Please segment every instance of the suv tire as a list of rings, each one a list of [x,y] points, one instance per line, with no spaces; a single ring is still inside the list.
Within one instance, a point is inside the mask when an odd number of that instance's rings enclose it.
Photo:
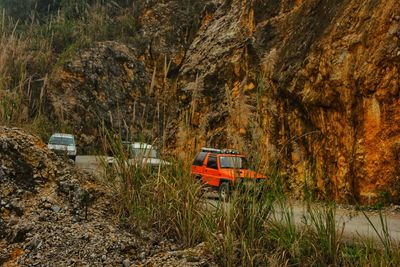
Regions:
[[[221,182],[221,184],[219,186],[219,197],[220,201],[226,202],[228,201],[230,196],[231,190],[229,182]]]
[[[201,183],[202,181],[202,176],[201,175],[197,175],[195,176],[195,180],[197,183]]]

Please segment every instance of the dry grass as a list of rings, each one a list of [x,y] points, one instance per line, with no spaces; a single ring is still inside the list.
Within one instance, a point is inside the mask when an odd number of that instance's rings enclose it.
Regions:
[[[50,10],[44,14],[39,14],[37,10],[31,10],[32,16],[28,19],[24,18],[20,19],[8,16],[5,9],[1,9],[0,16],[0,124],[23,127],[42,136],[48,136],[51,131],[57,130],[64,125],[63,122],[50,124],[44,114],[43,107],[46,102],[46,95],[51,86],[49,82],[53,69],[63,63],[81,48],[101,40],[130,38],[135,30],[136,24],[128,9],[124,9],[111,1],[97,1],[88,6],[84,1],[78,2],[76,7],[66,5],[58,11]],[[18,15],[19,11],[12,14]],[[75,9],[79,7],[79,12]]]
[[[201,227],[201,223],[204,212],[202,208],[202,202],[200,198],[200,186],[194,183],[189,173],[184,170],[188,167],[182,162],[174,162],[170,166],[166,165],[156,169],[152,169],[145,165],[129,163],[129,157],[127,153],[124,149],[120,138],[115,139],[105,129],[104,142],[106,149],[115,157],[116,163],[112,166],[108,166],[104,161],[104,180],[116,193],[116,197],[115,201],[119,216],[125,221],[142,227],[155,229],[164,235],[173,238],[177,238],[187,246],[191,246],[196,244],[203,239],[203,232]]]
[[[259,186],[246,188],[240,192],[236,190],[228,203],[214,202],[202,197],[200,193],[201,186],[192,179],[189,172],[191,159],[183,161],[174,161],[171,166],[155,171],[130,165],[125,168],[107,168],[106,183],[114,187],[116,205],[119,209],[119,215],[126,223],[135,227],[150,227],[166,237],[174,239],[188,247],[204,241],[220,266],[262,266],[266,265],[277,266],[398,266],[400,259],[399,245],[390,240],[383,216],[381,225],[374,226],[377,232],[384,231],[381,235],[381,244],[374,243],[362,238],[350,243],[342,239],[343,225],[338,226],[335,220],[335,205],[309,206],[302,224],[295,223],[293,211],[282,191],[279,177],[273,177],[275,183],[265,188]],[[127,158],[119,148],[118,143],[109,136],[107,141],[112,143],[114,155],[122,162]]]

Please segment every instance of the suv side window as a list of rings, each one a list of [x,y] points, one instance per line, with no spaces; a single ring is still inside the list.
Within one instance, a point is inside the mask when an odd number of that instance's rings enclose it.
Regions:
[[[194,166],[202,166],[205,158],[207,154],[206,152],[200,152],[196,157],[193,163]]]
[[[215,155],[211,155],[208,157],[207,168],[218,169],[217,163],[217,159]]]

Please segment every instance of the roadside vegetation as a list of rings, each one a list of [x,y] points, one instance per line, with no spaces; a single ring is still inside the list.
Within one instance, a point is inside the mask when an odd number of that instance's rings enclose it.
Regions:
[[[95,0],[91,1],[77,0],[64,0],[60,1],[46,0],[1,0],[0,5],[0,124],[5,125],[22,127],[40,136],[46,141],[53,131],[64,130],[70,126],[60,123],[54,124],[49,117],[50,112],[47,104],[52,74],[55,68],[63,64],[65,60],[74,55],[79,49],[84,48],[97,41],[114,40],[132,41],[136,37],[137,23],[137,16],[131,16],[134,10],[138,14],[145,1],[135,1],[136,5],[131,7],[131,1],[121,0],[112,1],[108,0]]]
[[[221,266],[396,266],[400,265],[400,254],[399,245],[390,238],[384,216],[381,214],[381,225],[372,225],[380,239],[373,241],[360,236],[351,238],[343,235],[344,225],[337,225],[335,218],[335,204],[313,205],[309,201],[304,204],[307,211],[301,224],[295,223],[292,207],[282,191],[281,179],[276,175],[271,177],[272,183],[268,188],[249,188],[240,194],[235,190],[229,202],[211,201],[202,194],[202,187],[190,175],[191,158],[181,161],[175,161],[170,165],[157,170],[125,164],[128,157],[122,148],[122,142],[105,134],[105,144],[117,159],[117,164],[110,166],[104,163],[103,182],[113,190],[115,209],[122,222],[133,228],[138,227],[156,231],[166,237],[174,239],[185,247],[190,247],[202,242],[206,243],[207,248]]]

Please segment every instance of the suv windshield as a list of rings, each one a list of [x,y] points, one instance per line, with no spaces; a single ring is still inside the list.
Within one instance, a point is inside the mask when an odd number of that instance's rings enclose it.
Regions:
[[[70,137],[64,137],[56,136],[52,136],[49,141],[49,144],[56,145],[74,145],[74,139]]]
[[[244,157],[226,156],[222,156],[219,158],[220,162],[220,168],[224,168],[243,169],[247,169],[248,167],[247,161]]]

